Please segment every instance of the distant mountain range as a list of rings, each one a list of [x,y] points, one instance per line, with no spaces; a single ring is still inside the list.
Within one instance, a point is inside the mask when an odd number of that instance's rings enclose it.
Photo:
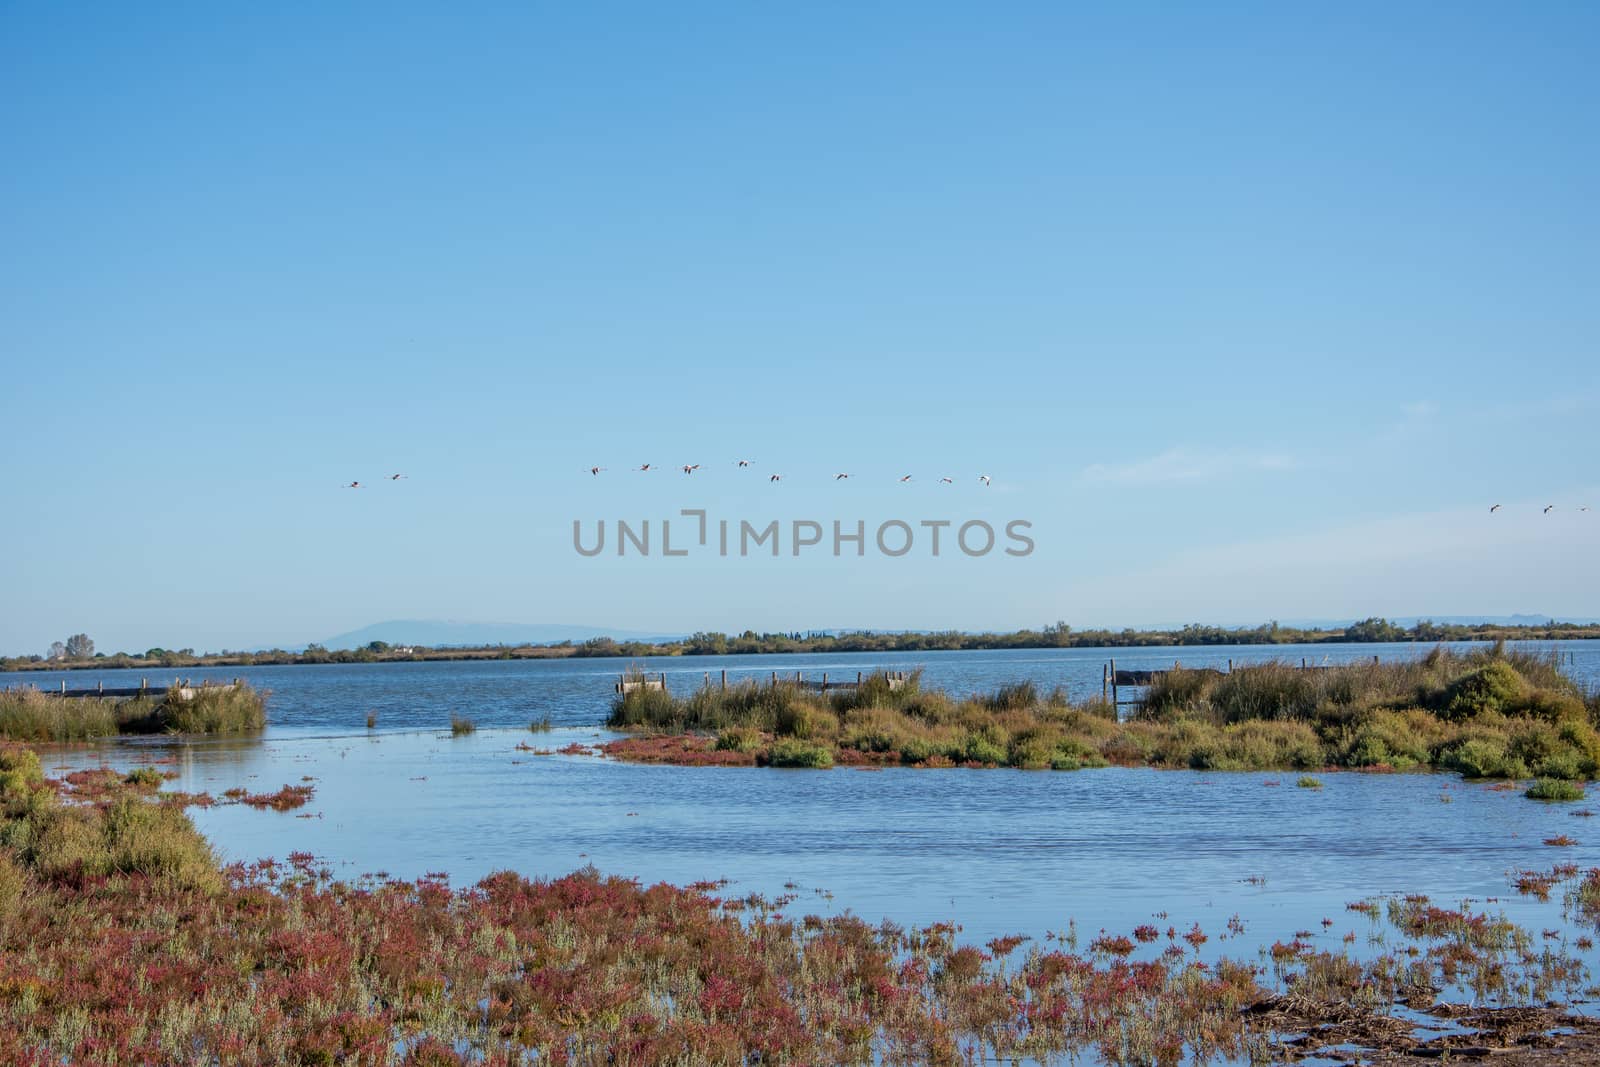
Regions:
[[[564,641],[579,642],[606,635],[621,640],[655,641],[677,639],[681,634],[668,635],[610,628],[563,624],[496,623],[443,620],[393,620],[374,624],[316,642],[330,649],[355,649],[379,640],[394,645],[418,645],[436,648],[552,644]]]

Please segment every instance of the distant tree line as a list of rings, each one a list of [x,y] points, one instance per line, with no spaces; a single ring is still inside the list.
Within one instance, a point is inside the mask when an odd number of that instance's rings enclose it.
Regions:
[[[0,670],[65,669],[84,667],[162,668],[482,659],[673,656],[1067,648],[1409,642],[1433,644],[1442,641],[1600,639],[1600,624],[1550,623],[1530,626],[1444,624],[1424,620],[1408,627],[1375,616],[1339,629],[1284,627],[1274,621],[1247,629],[1195,624],[1169,630],[1103,629],[1076,630],[1063,622],[1007,633],[969,633],[954,631],[903,633],[860,631],[842,633],[745,631],[737,635],[702,631],[682,640],[658,642],[618,641],[608,637],[546,645],[455,647],[395,646],[378,640],[353,650],[331,650],[314,643],[303,650],[229,651],[198,654],[191,648],[170,650],[155,646],[142,653],[96,654],[93,641],[82,633],[52,645],[47,655],[0,658]]]

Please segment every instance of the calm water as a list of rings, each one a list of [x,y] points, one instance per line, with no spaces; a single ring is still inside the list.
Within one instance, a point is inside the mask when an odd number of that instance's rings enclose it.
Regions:
[[[276,727],[363,728],[368,711],[376,711],[381,727],[430,727],[447,723],[452,714],[468,715],[481,726],[522,726],[547,714],[556,725],[595,725],[604,722],[615,680],[629,662],[615,658],[288,666],[172,671],[21,672],[0,675],[0,686],[21,685],[88,687],[102,681],[108,686],[138,685],[141,676],[163,685],[176,676],[223,679],[241,676],[271,693],[268,716]],[[1103,668],[1112,657],[1123,668],[1157,668],[1180,663],[1196,667],[1279,659],[1289,662],[1336,663],[1370,658],[1403,659],[1424,655],[1433,646],[1410,644],[1373,645],[1158,647],[1143,649],[1092,649],[652,658],[635,661],[651,672],[666,672],[669,688],[685,692],[726,668],[730,678],[767,677],[773,672],[854,679],[858,671],[923,669],[925,684],[962,695],[1028,679],[1047,690],[1062,686],[1075,700],[1100,695]],[[1600,687],[1600,640],[1530,644],[1538,650],[1556,649],[1563,657],[1565,669],[1585,686]]]
[[[130,766],[155,760],[180,772],[173,788],[219,794],[236,786],[259,792],[314,779],[316,799],[298,813],[276,813],[235,806],[191,810],[197,823],[228,859],[247,860],[309,850],[346,878],[382,871],[406,878],[443,870],[460,886],[498,869],[557,876],[587,864],[647,882],[730,878],[733,893],[800,894],[791,911],[824,914],[842,911],[909,924],[955,919],[973,941],[1011,932],[1041,937],[1074,921],[1085,942],[1102,928],[1123,934],[1142,923],[1200,925],[1214,938],[1207,950],[1244,956],[1304,929],[1332,948],[1351,930],[1365,946],[1369,923],[1344,905],[1377,893],[1421,892],[1448,906],[1472,899],[1534,929],[1563,928],[1558,906],[1516,896],[1507,872],[1564,862],[1600,867],[1600,827],[1570,814],[1582,805],[1546,805],[1448,775],[1323,774],[1321,791],[1296,788],[1297,774],[1238,774],[1116,769],[1074,772],[866,770],[800,771],[632,766],[590,757],[531,754],[520,743],[549,748],[599,740],[619,660],[573,660],[257,668],[241,673],[271,691],[269,730],[258,739],[126,740],[50,752],[48,767]],[[1026,678],[1082,697],[1098,694],[1104,649],[862,656],[670,659],[646,664],[685,689],[726,666],[734,675],[924,667],[929,684],[967,693]],[[1217,664],[1239,660],[1416,656],[1425,647],[1383,646],[1116,650],[1118,665]],[[1572,674],[1589,685],[1600,683],[1600,642],[1561,645]],[[471,714],[483,729],[456,739],[443,728],[452,712]],[[509,728],[545,714],[562,726],[545,735]],[[1236,914],[1246,923],[1243,937],[1221,941],[1225,925]],[[1564,833],[1580,840],[1574,848],[1548,848],[1541,841]],[[363,730],[367,711],[377,711],[382,730]],[[100,677],[84,671],[68,676],[73,685]]]
[[[171,759],[178,789],[218,793],[235,786],[264,792],[311,777],[318,792],[310,807],[284,815],[237,806],[192,810],[197,823],[230,859],[246,860],[304,850],[325,858],[342,878],[383,870],[404,877],[445,870],[461,885],[498,869],[559,876],[587,863],[649,882],[730,878],[736,890],[778,894],[790,883],[800,886],[799,910],[822,913],[848,908],[863,917],[913,923],[956,918],[973,937],[1061,930],[1075,917],[1081,931],[1126,930],[1163,912],[1182,925],[1198,922],[1215,936],[1235,913],[1266,943],[1307,928],[1329,943],[1367,922],[1344,905],[1378,892],[1426,892],[1442,902],[1499,897],[1515,919],[1548,926],[1555,920],[1511,892],[1506,871],[1567,861],[1600,866],[1600,841],[1570,805],[1545,805],[1446,775],[1323,774],[1323,790],[1297,789],[1295,774],[1238,774],[1116,769],[1074,772],[879,770],[800,771],[635,766],[586,757],[537,756],[516,749],[521,741],[551,748],[608,735],[592,729],[564,729],[541,735],[499,729],[453,739],[446,731],[335,735],[278,727],[259,741],[125,742],[52,754],[46,765],[78,767],[105,761],[121,769],[152,759]],[[1556,850],[1540,842],[1562,832],[1581,839],[1579,847]]]

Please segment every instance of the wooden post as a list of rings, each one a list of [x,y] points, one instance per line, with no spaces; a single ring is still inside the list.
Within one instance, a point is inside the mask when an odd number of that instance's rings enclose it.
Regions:
[[[99,680],[101,681],[97,681],[97,695],[103,696],[103,680]]]
[[[828,676],[826,672],[823,672],[821,685],[823,686],[821,690],[824,694],[827,692],[828,684]]]
[[[1111,688],[1114,717],[1120,719],[1120,715],[1117,709],[1119,703],[1115,661],[1113,657],[1109,662],[1109,667],[1111,679]]]
[[[774,688],[777,684],[777,673],[774,669],[771,674],[771,683]]]
[[[862,684],[863,680],[863,672],[858,669],[857,682],[858,687]]]
[[[724,692],[727,687],[727,672],[725,668],[721,670],[721,688]]]
[[[1233,662],[1230,657],[1227,662],[1228,670],[1230,674],[1233,672]]]
[[[1102,663],[1102,702],[1106,701],[1109,691],[1109,678],[1106,665]]]
[[[67,689],[67,684],[64,678],[61,683],[61,693],[64,697]]]

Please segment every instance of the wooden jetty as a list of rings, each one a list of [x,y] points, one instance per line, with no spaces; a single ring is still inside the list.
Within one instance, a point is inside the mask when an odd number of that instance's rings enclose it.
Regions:
[[[774,687],[782,684],[793,685],[806,690],[824,693],[860,688],[864,682],[875,674],[884,674],[890,690],[897,690],[909,681],[908,672],[898,671],[873,672],[869,671],[857,671],[854,679],[839,677],[823,671],[819,677],[807,678],[803,671],[794,671],[792,677],[786,672],[771,671],[769,684]],[[625,674],[615,683],[614,690],[620,695],[642,690],[667,692],[666,676],[664,672],[653,674]],[[722,669],[718,683],[720,689],[727,690],[729,683],[727,669]],[[710,688],[714,685],[710,671],[704,673],[703,687]],[[759,683],[755,675],[744,680]],[[735,679],[735,685],[739,684],[739,679]]]
[[[139,687],[106,687],[102,681],[93,687],[68,688],[66,681],[62,680],[59,688],[36,689],[45,695],[68,699],[88,698],[125,700],[146,697],[165,697],[170,694],[183,701],[193,699],[199,692],[212,689],[224,691],[235,689],[243,683],[237,678],[230,682],[222,683],[205,680],[196,685],[189,679],[175,679],[167,686],[158,685],[151,687],[148,678],[141,678]],[[5,690],[9,692],[21,692],[37,688],[32,686],[18,686]]]

